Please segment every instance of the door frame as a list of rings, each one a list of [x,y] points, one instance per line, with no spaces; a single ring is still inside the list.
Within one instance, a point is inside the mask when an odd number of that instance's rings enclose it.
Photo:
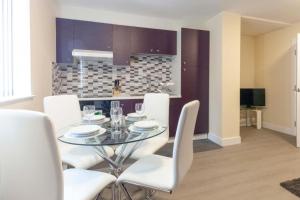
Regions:
[[[292,111],[294,122],[294,133],[296,136],[296,145],[299,149],[300,145],[300,34],[297,34],[297,37],[295,42],[293,46],[293,66],[292,71],[293,83],[293,90],[292,88],[293,94],[293,100],[292,104],[294,105]]]

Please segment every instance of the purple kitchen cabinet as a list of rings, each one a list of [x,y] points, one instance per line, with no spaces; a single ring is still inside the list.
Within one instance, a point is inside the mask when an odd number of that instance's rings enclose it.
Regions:
[[[154,51],[154,54],[173,55],[176,55],[177,53],[177,32],[175,31],[161,30],[157,29],[153,29],[152,31],[152,35],[151,40],[152,38],[152,43]]]
[[[173,98],[175,99],[170,99],[169,117],[169,131],[170,137],[174,137],[176,134],[177,126],[179,118],[183,104],[183,100],[182,102],[181,98]]]
[[[120,106],[121,106],[123,110],[123,114],[126,115],[127,115],[127,114],[132,112],[132,100],[121,100],[120,102]]]
[[[58,18],[56,20],[56,62],[59,63],[69,63],[73,62],[72,51],[74,47],[73,36],[74,38],[74,22],[73,20]]]
[[[167,33],[165,33],[167,38],[169,39],[167,41],[166,39],[166,43],[165,45],[166,53],[164,54],[171,55],[177,55],[177,31],[164,31]]]
[[[115,65],[129,65],[130,57],[132,55],[131,46],[131,37],[132,27],[127,26],[115,25],[113,27],[113,54],[114,52],[113,63]]]
[[[136,54],[155,54],[164,55],[162,54],[169,55],[176,55],[177,51],[177,33],[176,31],[172,31],[156,29],[143,28],[133,27],[132,30],[131,41],[132,39],[132,52]]]
[[[106,51],[112,51],[113,45],[113,25],[109,24],[92,22],[86,21],[74,20],[74,48],[77,49],[93,50]]]
[[[135,105],[136,103],[140,103],[143,102],[143,99],[129,99],[127,100],[120,100],[120,106],[121,106],[123,110],[123,114],[126,115],[129,113],[131,113],[135,112]]]
[[[182,46],[182,53],[181,51],[182,57],[182,67],[198,67],[199,58],[198,57],[199,46],[198,43],[198,32],[197,30],[187,29],[183,28],[181,38],[183,39],[181,40]]]
[[[182,57],[181,80],[181,85],[182,103],[183,105],[188,102],[194,100],[200,100],[200,107],[199,111],[196,125],[195,129],[195,133],[208,133],[209,107],[209,32],[205,31],[189,29],[182,29]]]
[[[57,52],[57,63],[69,63],[73,61],[72,52],[73,49],[95,50],[104,51],[114,51],[114,60],[113,58],[114,65],[128,65],[130,56],[136,54],[148,54],[171,55],[177,55],[177,32],[173,31],[125,26],[116,25],[86,21],[65,19],[57,18],[57,24],[56,28],[57,36]]]
[[[149,31],[149,36],[148,40],[149,42],[149,46],[150,52],[148,53],[155,54],[164,54],[166,41],[167,40],[165,32],[163,30],[153,29],[147,29],[148,33]]]
[[[132,51],[135,54],[147,54],[151,52],[151,31],[149,31],[149,29],[137,27],[133,27],[132,30],[131,38],[132,44],[131,43]],[[152,51],[153,53],[153,48]]]
[[[187,70],[182,72],[182,99],[183,103],[185,103],[194,100],[199,100],[201,105],[200,106],[196,125],[195,130],[196,133],[207,133],[208,131],[209,108],[209,71],[205,68],[200,66],[198,67],[188,67],[185,69]]]
[[[209,64],[209,31],[196,30],[183,28],[182,31],[182,67],[193,67],[208,66]]]
[[[200,84],[201,70],[199,67],[184,67],[182,68],[181,77],[182,81],[181,86],[181,93],[184,100],[189,101],[194,99],[198,99],[199,96],[201,96],[201,91],[199,88]]]

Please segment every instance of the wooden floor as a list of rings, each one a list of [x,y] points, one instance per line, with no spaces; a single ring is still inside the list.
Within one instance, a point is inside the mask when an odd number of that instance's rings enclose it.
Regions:
[[[295,200],[300,199],[279,186],[280,182],[295,178],[300,177],[300,150],[295,147],[295,138],[281,134],[268,130],[262,130],[258,131],[253,128],[241,128],[242,144],[205,152],[195,153],[194,160],[192,168],[181,185],[172,195],[160,193],[156,194],[154,199],[165,200],[163,199],[186,200]]]

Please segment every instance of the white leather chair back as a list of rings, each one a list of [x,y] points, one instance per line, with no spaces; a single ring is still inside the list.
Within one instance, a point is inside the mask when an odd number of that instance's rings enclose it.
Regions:
[[[160,93],[147,93],[146,95],[145,93],[144,99],[145,113],[149,119],[155,119],[162,123],[162,125],[169,127],[169,110],[170,98],[168,94]],[[159,136],[170,138],[169,137],[169,132],[168,130]]]
[[[63,128],[67,127],[73,124],[76,124],[81,122],[81,114],[79,102],[78,97],[75,95],[59,95],[57,96],[49,96],[44,98],[44,109],[45,113],[49,116],[54,125],[55,129],[55,130],[59,130]]]
[[[183,178],[190,168],[192,164],[193,158],[193,138],[195,127],[197,117],[200,104],[198,100],[187,103],[183,107],[180,116],[175,138],[173,151],[174,179],[174,188],[181,182]]]
[[[54,136],[52,124],[47,116],[41,113],[29,111],[11,110],[0,110],[0,195],[0,200],[14,200],[18,199],[31,200],[35,200],[39,199],[46,200],[63,200],[63,177],[60,158],[58,153],[56,141]]]

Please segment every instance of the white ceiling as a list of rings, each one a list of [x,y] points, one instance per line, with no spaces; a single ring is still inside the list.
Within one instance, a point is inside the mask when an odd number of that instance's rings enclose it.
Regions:
[[[258,18],[248,17],[242,17],[241,30],[242,35],[256,36],[273,31],[279,29],[286,27],[290,25],[289,23],[285,23],[276,21],[267,20]]]
[[[202,20],[206,20],[222,11],[229,11],[241,14],[242,15],[279,21],[288,23],[292,23],[300,21],[300,0],[57,0],[61,3],[66,5],[79,6],[109,10],[113,11],[129,13],[174,19],[182,19],[186,17],[198,17]]]

